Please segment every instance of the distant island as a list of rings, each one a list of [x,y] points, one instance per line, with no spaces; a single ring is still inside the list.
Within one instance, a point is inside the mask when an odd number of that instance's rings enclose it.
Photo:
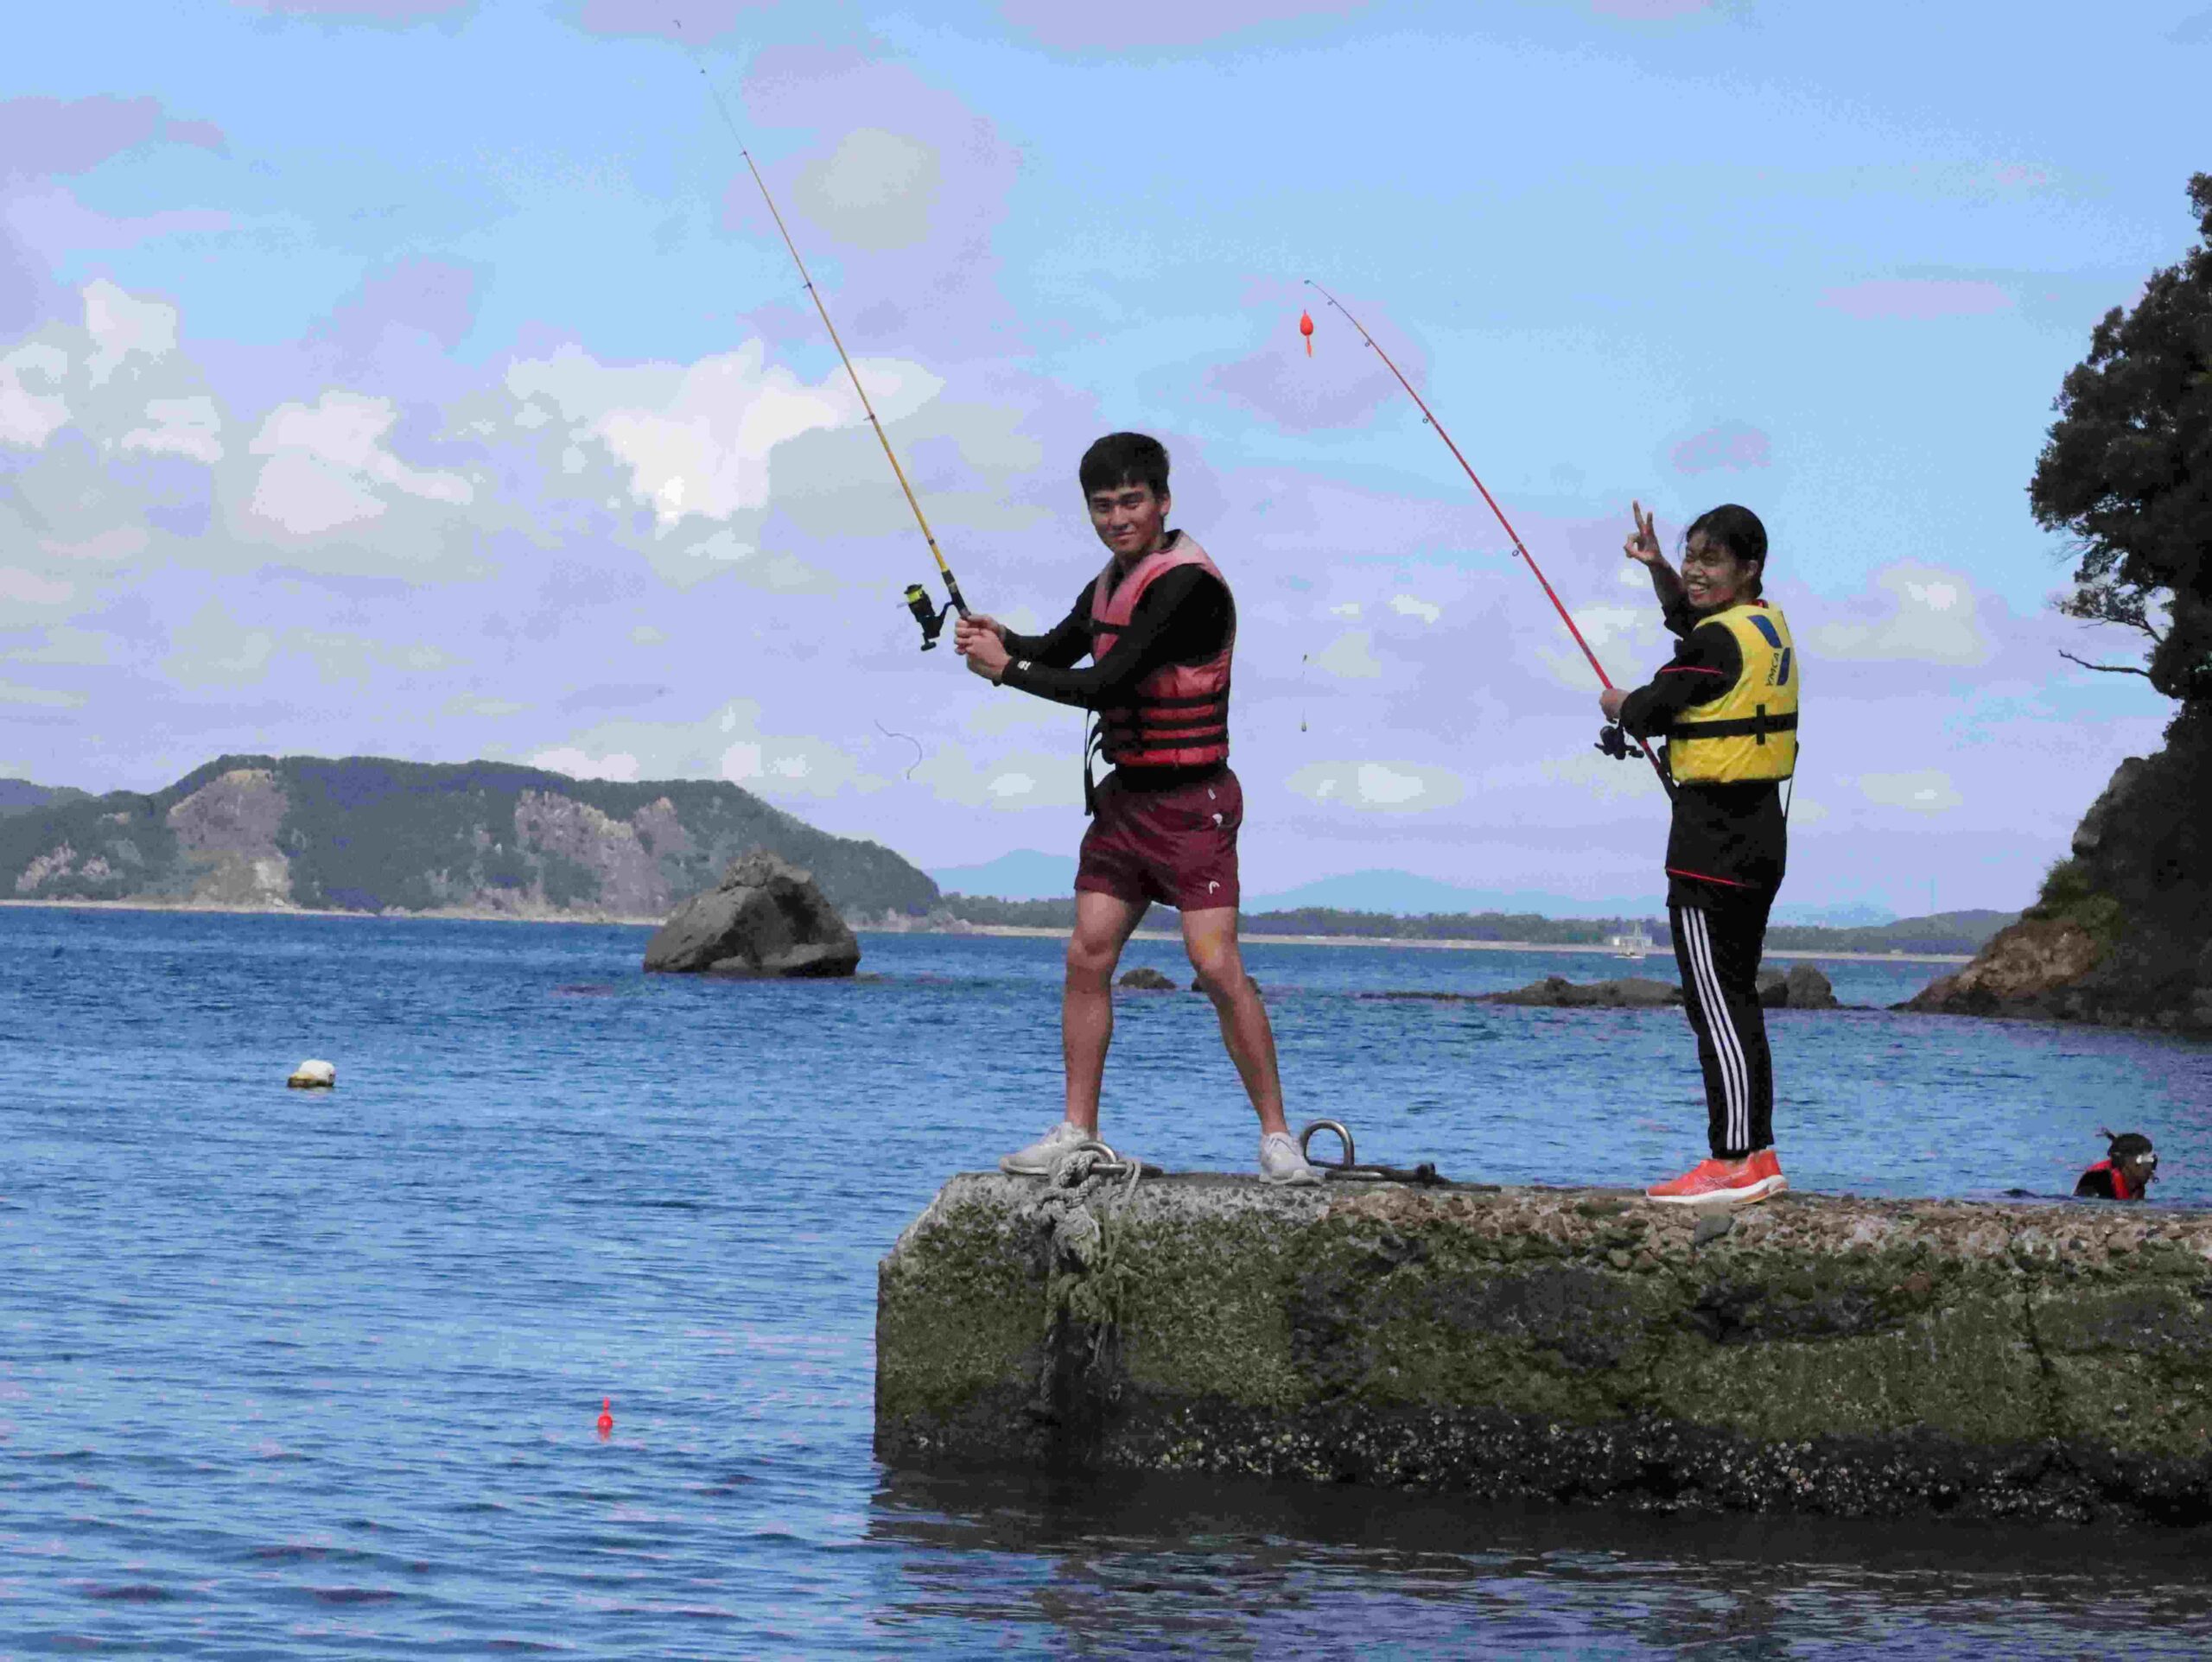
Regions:
[[[734,784],[696,780],[626,783],[578,780],[543,770],[487,761],[440,765],[372,758],[224,756],[151,796],[18,787],[0,820],[0,895],[21,900],[97,902],[246,910],[487,915],[523,918],[663,918],[678,902],[710,885],[736,856],[763,847],[810,870],[833,904],[854,914],[925,912],[939,900],[938,886],[921,871],[881,845],[822,832]]]
[[[881,844],[826,834],[733,783],[690,780],[610,783],[493,761],[434,765],[391,758],[222,756],[154,794],[106,793],[0,780],[0,898],[230,910],[658,922],[743,853],[763,847],[806,868],[852,925],[916,931],[1071,927],[1072,897],[1019,901],[944,892],[926,873]],[[1528,911],[1397,913],[1305,905],[1246,915],[1246,935],[1604,946],[1611,936],[1644,935],[1661,953],[1670,949],[1664,917],[1554,918]],[[1780,950],[1971,955],[2018,914],[1967,910],[1861,928],[1777,926],[1768,938]]]
[[[1554,919],[1539,914],[1493,911],[1405,915],[1327,908],[1305,907],[1245,914],[1239,929],[1245,937],[1352,937],[1398,941],[1473,941],[1549,946],[1605,946],[1617,936],[1644,935],[1659,952],[1671,952],[1671,938],[1664,917]],[[1768,930],[1767,945],[1780,951],[1866,954],[1972,955],[2021,914],[1978,909],[1860,927],[1778,925]],[[925,925],[1068,929],[1073,923],[1073,898],[1010,901],[956,893],[944,896]]]

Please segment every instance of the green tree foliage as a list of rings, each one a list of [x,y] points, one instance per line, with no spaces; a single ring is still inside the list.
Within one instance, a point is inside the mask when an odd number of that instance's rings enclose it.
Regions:
[[[2212,174],[2197,174],[2188,187],[2203,238],[2178,265],[2154,272],[2133,312],[2115,308],[2096,326],[2088,358],[2067,375],[2055,408],[2059,411],[2028,490],[2033,514],[2044,529],[2069,532],[2079,542],[2073,589],[2058,606],[2069,616],[2137,629],[2151,639],[2145,667],[2097,664],[2088,667],[2146,676],[2162,694],[2186,702],[2212,699]]]

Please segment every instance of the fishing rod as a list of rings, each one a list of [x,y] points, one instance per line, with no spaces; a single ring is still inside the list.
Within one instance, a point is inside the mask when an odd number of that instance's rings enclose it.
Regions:
[[[1534,574],[1605,689],[1613,689],[1615,685],[1505,514],[1424,400],[1391,358],[1358,320],[1325,289],[1310,278],[1305,280],[1359,333],[1368,347],[1375,352],[1421,411],[1425,422],[1436,431],[1506,532],[1516,551]],[[1606,727],[1599,745],[1607,754],[1624,760],[1628,752],[1625,732],[1616,724]],[[1665,768],[1644,740],[1637,737],[1634,744],[1650,764],[1670,799],[1675,789]]]
[[[955,576],[944,555],[813,281],[728,107],[695,48],[693,60],[755,181],[840,358],[937,565],[949,596],[945,607],[935,607],[922,584],[908,584],[903,593],[904,602],[921,629],[923,651],[935,648],[947,617],[956,611],[963,619],[971,615]],[[680,34],[681,18],[674,20]]]
[[[924,587],[918,583],[906,585],[903,599],[922,631],[922,650],[931,650],[937,644],[946,617],[956,610],[963,619],[971,614],[954,574],[930,528],[921,507],[829,314],[821,296],[750,153],[741,143],[741,150],[841,359],[940,572],[950,599],[944,608],[934,608]]]

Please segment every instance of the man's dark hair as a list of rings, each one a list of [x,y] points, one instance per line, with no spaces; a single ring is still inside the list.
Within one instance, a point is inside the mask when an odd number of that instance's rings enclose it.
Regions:
[[[1760,564],[1762,572],[1751,584],[1754,597],[1763,592],[1763,567],[1767,557],[1768,542],[1765,528],[1756,514],[1740,504],[1725,504],[1707,511],[1694,521],[1684,534],[1684,544],[1701,536],[1709,542],[1726,549],[1738,562]]]
[[[1109,491],[1135,484],[1146,485],[1157,498],[1168,495],[1169,459],[1166,450],[1155,438],[1133,432],[1116,432],[1098,439],[1085,453],[1078,467],[1079,483],[1086,498],[1099,491]]]
[[[2153,1152],[2153,1146],[2147,1136],[2133,1132],[2117,1134],[2103,1132],[2108,1139],[2107,1158],[2122,1162]]]

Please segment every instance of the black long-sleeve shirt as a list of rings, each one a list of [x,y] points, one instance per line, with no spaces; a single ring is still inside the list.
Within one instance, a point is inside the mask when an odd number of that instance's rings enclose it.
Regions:
[[[1786,817],[1777,783],[1757,782],[1676,784],[1666,860],[1670,904],[1700,904],[1710,897],[1710,885],[1731,891],[1761,890],[1770,898],[1783,880],[1786,862]],[[1666,607],[1665,625],[1680,638],[1675,655],[1649,683],[1630,693],[1619,711],[1622,726],[1639,738],[1662,737],[1685,712],[1722,698],[1733,688],[1745,669],[1740,646],[1726,625],[1701,621],[1684,599]]]
[[[1201,568],[1183,566],[1155,579],[1137,603],[1129,622],[1102,659],[1081,668],[1072,667],[1092,650],[1092,599],[1096,579],[1085,584],[1065,618],[1044,635],[1027,636],[1007,631],[1003,638],[1011,660],[1001,684],[1054,701],[1090,710],[1117,708],[1130,702],[1139,682],[1157,669],[1174,664],[1202,663],[1218,655],[1228,644],[1234,620],[1233,602],[1224,582]],[[1149,767],[1116,771],[1126,783],[1165,789],[1219,773],[1221,764],[1188,767]]]

